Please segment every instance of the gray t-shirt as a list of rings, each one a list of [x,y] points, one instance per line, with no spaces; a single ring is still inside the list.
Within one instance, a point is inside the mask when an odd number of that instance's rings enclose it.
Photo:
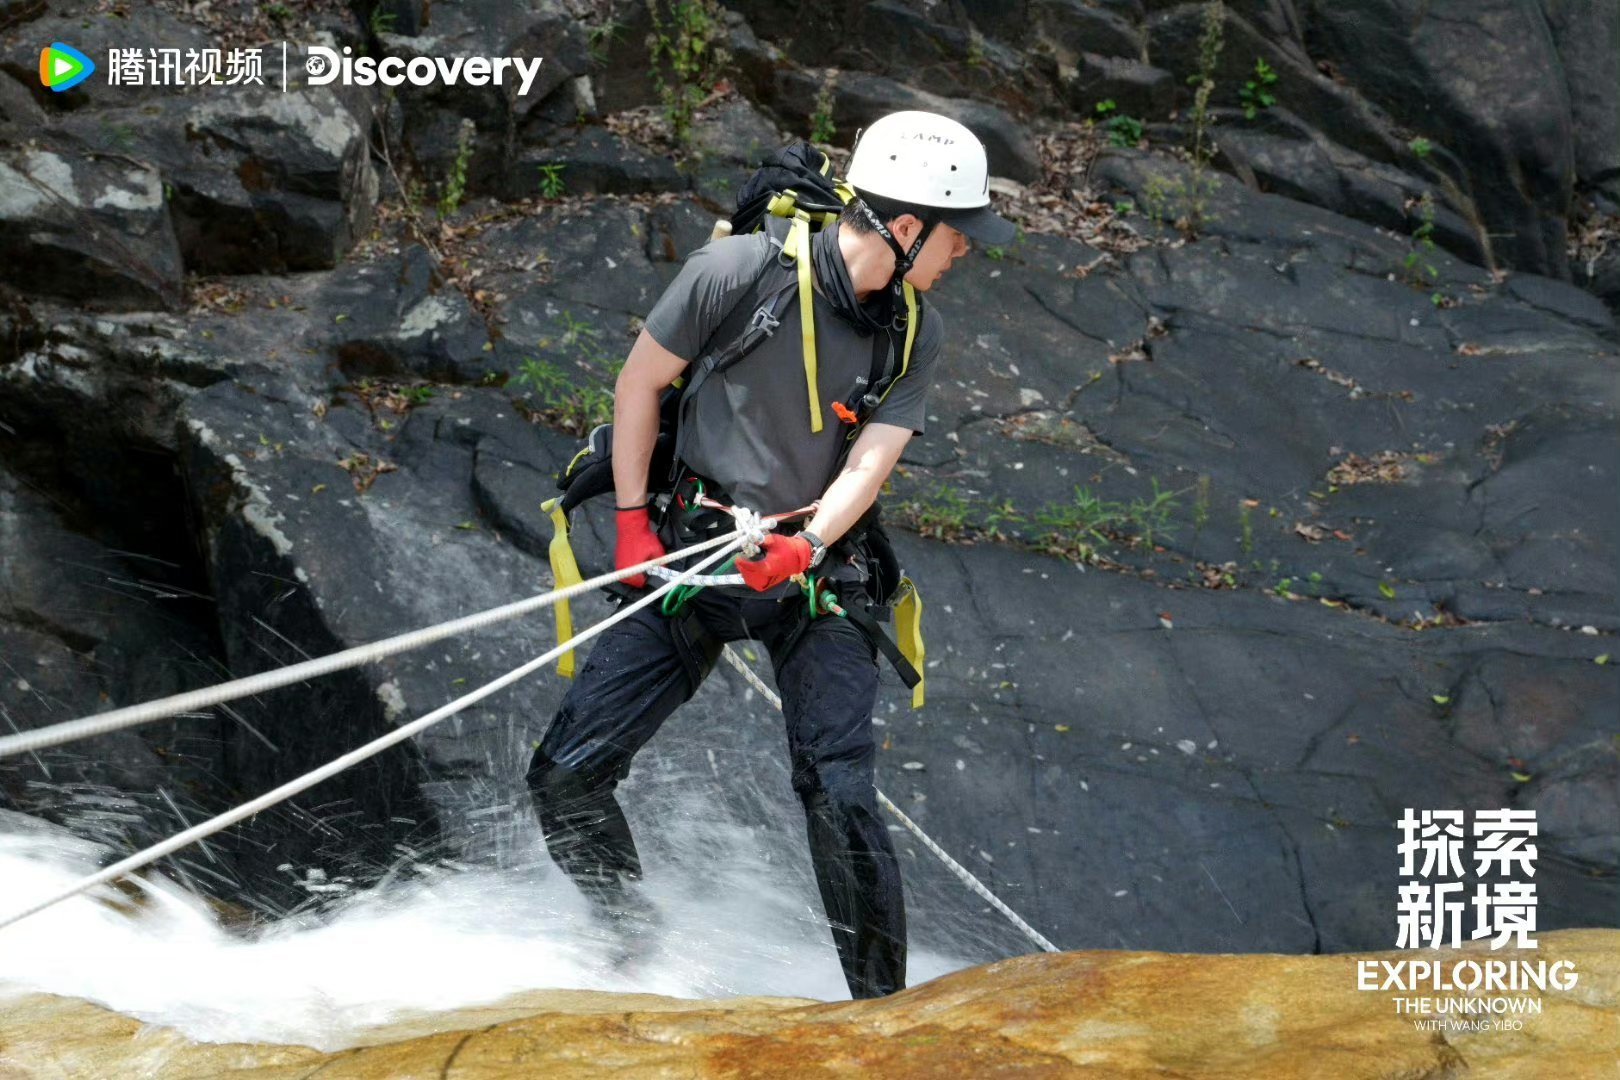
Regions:
[[[729,370],[710,377],[692,400],[682,457],[692,470],[717,482],[737,503],[767,514],[792,511],[820,498],[832,480],[850,428],[833,413],[833,402],[849,402],[872,372],[873,340],[836,315],[829,301],[817,291],[814,297],[814,326],[823,430],[812,434],[797,295],[787,303],[775,332]],[[765,232],[715,239],[691,254],[646,319],[646,329],[660,345],[689,362],[736,339],[764,299],[754,287],[778,252]],[[943,336],[942,320],[932,305],[925,306],[908,368],[869,420],[924,432],[928,392]],[[813,244],[834,242],[835,229],[815,234]]]

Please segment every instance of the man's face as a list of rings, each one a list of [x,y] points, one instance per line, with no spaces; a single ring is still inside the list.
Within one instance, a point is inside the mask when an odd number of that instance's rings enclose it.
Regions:
[[[925,292],[932,288],[944,273],[949,270],[955,259],[965,256],[969,250],[969,242],[965,236],[947,224],[941,223],[933,229],[905,278],[916,290]]]

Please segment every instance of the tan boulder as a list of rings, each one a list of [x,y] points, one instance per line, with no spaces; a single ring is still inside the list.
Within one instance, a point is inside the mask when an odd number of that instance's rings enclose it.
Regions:
[[[36,994],[0,1004],[0,1080],[90,1077],[348,1078],[621,1077],[859,1076],[976,1078],[1005,1075],[1131,1078],[1177,1076],[1246,1078],[1591,1077],[1620,1075],[1620,930],[1544,932],[1536,949],[1488,951],[1483,942],[1443,953],[1392,952],[1325,956],[1176,954],[1098,951],[1022,957],[953,973],[881,1001],[827,1004],[773,997],[704,1001],[580,991],[533,991],[485,1006],[407,1017],[368,1032],[360,1046],[332,1053],[294,1046],[201,1043],[81,1001]],[[1394,992],[1358,990],[1357,959],[1428,959],[1437,954],[1449,968],[1459,960],[1573,961],[1579,982],[1568,990],[1529,991],[1543,1012],[1523,1016],[1521,1030],[1426,1031],[1395,1011]]]

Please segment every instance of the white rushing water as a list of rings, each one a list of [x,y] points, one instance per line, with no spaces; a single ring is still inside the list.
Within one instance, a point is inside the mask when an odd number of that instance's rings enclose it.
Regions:
[[[622,971],[609,962],[609,941],[588,917],[584,899],[536,847],[534,862],[500,869],[427,867],[342,899],[323,915],[289,918],[248,937],[224,927],[210,904],[158,874],[147,875],[147,903],[135,905],[109,887],[66,901],[0,931],[0,997],[28,990],[85,998],[145,1021],[170,1026],[197,1040],[295,1043],[331,1050],[353,1045],[359,1032],[402,1014],[492,1002],[514,992],[552,987],[646,992],[693,998],[762,994],[844,1000],[848,995],[806,867],[787,868],[750,858],[719,858],[690,873],[668,866],[649,873],[647,888],[666,924],[655,949]],[[9,913],[95,872],[106,849],[56,827],[0,833],[0,908]],[[912,946],[909,964],[910,985],[969,964]]]

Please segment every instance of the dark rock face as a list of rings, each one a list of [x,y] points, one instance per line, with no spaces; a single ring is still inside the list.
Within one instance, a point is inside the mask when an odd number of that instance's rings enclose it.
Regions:
[[[123,310],[176,306],[180,303],[182,262],[159,172],[140,164],[67,156],[44,150],[12,151],[0,156],[0,240],[9,256],[0,267],[0,280],[42,294],[78,301],[92,308]]]
[[[1346,5],[1310,4],[1306,39],[1315,55],[1326,56],[1370,99],[1415,133],[1436,132],[1437,139],[1468,163],[1467,180],[1487,228],[1503,236],[1494,245],[1504,264],[1567,279],[1564,237],[1575,173],[1574,121],[1569,82],[1542,4],[1532,0],[1492,0],[1421,6],[1395,2]]]
[[[1231,95],[1261,56],[1280,72],[1279,105],[1250,121],[1218,94],[1219,176],[1196,241],[1129,214],[1137,243],[1115,251],[1039,230],[963,263],[932,295],[948,330],[926,435],[910,445],[887,504],[903,559],[928,600],[929,708],[913,716],[893,683],[880,704],[880,787],[1063,946],[1284,952],[1387,948],[1397,866],[1391,825],[1405,807],[1532,807],[1540,812],[1544,928],[1613,921],[1620,783],[1613,752],[1615,602],[1617,341],[1612,308],[1567,282],[1561,231],[1571,192],[1612,183],[1599,38],[1612,23],[1570,7],[1498,3],[1391,24],[1417,16],[1377,6],[1233,3],[1220,81]],[[37,144],[0,150],[0,233],[7,245],[0,351],[0,719],[24,729],[374,640],[548,589],[551,524],[538,508],[578,439],[600,412],[643,318],[762,151],[808,126],[826,63],[842,66],[829,101],[841,138],[894,107],[938,108],[981,132],[998,175],[1032,183],[1046,174],[1036,115],[1086,114],[1105,96],[1148,121],[1151,146],[1180,140],[1202,7],[1180,3],[1033,3],[940,10],[901,2],[765,14],[741,3],[724,29],[756,100],[725,96],[699,114],[682,166],[606,112],[657,101],[644,71],[625,71],[647,27],[596,40],[555,6],[389,4],[390,32],[345,31],[395,51],[543,54],[545,90],[528,101],[485,92],[384,96],[320,91],[45,101],[26,87],[9,37],[0,132],[41,126]],[[313,768],[530,660],[552,644],[544,614],[252,700],[53,754],[0,761],[3,801],[130,847]],[[307,901],[310,868],[359,881],[420,858],[527,859],[536,853],[521,773],[564,688],[544,671],[237,831],[181,869],[272,912]],[[642,783],[699,783],[715,812],[757,821],[762,798],[791,804],[778,730],[723,668],[637,763]],[[466,192],[529,199],[542,166],[562,165],[569,198],[400,216],[374,214],[385,140],[428,204],[470,128]],[[1072,183],[1147,209],[1188,176],[1167,154],[1114,150]],[[1563,69],[1562,81],[1526,89],[1516,60],[1456,52],[1486,27],[1536,26],[1490,39]],[[612,525],[595,507],[576,516],[575,546],[587,575],[609,565]],[[902,835],[913,893],[956,898],[958,885]],[[1412,202],[1436,192],[1434,252],[1412,241]],[[769,782],[737,792],[718,778],[763,769]],[[581,628],[609,611],[595,596],[574,605]],[[1405,105],[1368,87],[1399,70]],[[120,242],[92,246],[75,228],[87,219]],[[1617,264],[1602,252],[1581,273],[1600,284]],[[182,288],[191,271],[255,272]],[[985,929],[987,950],[1023,947],[1003,929]],[[1519,94],[1492,127],[1497,94]],[[961,520],[930,526],[939,504]]]

